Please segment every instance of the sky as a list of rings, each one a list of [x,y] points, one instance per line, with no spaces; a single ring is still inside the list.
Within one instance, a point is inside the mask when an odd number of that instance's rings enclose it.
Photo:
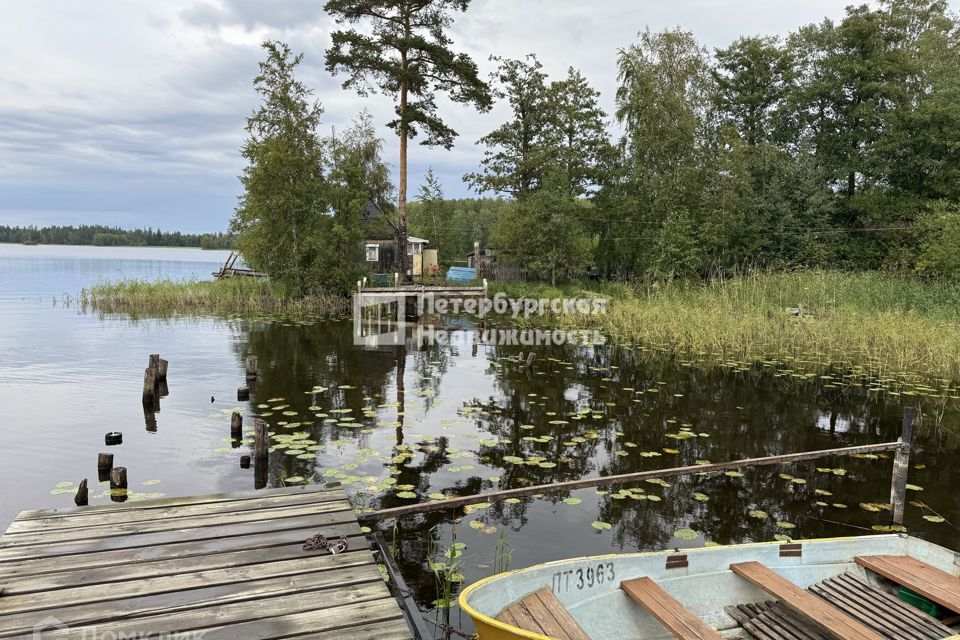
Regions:
[[[245,119],[258,104],[251,83],[263,54],[259,44],[268,39],[283,40],[305,56],[299,73],[324,108],[324,128],[344,129],[362,109],[372,113],[386,144],[384,156],[396,172],[399,144],[386,125],[394,110],[389,96],[362,97],[341,88],[341,80],[327,73],[322,62],[336,24],[323,12],[323,0],[0,0],[0,225],[100,224],[198,232],[226,231],[239,194]],[[601,105],[612,115],[617,51],[633,42],[641,30],[680,27],[692,31],[707,48],[724,47],[741,35],[788,33],[807,23],[843,16],[845,0],[473,0],[467,13],[458,15],[452,33],[455,48],[473,56],[485,78],[496,68],[489,56],[518,57],[535,52],[552,78],[560,78],[570,66],[579,68],[601,93]],[[509,117],[503,104],[484,114],[440,99],[442,117],[460,134],[453,150],[410,146],[411,199],[430,166],[441,180],[446,197],[472,197],[461,176],[477,169],[484,150],[476,141]]]

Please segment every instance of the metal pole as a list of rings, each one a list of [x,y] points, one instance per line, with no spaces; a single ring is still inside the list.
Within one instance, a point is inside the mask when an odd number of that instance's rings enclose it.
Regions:
[[[611,476],[589,478],[546,485],[539,485],[486,493],[398,507],[358,515],[359,521],[377,521],[389,518],[396,518],[410,514],[457,508],[473,504],[499,501],[512,497],[517,497],[549,492],[621,484],[649,479],[732,470],[747,467],[783,464],[826,457],[860,454],[901,449],[901,441],[895,442],[789,454],[716,463],[638,472]]]

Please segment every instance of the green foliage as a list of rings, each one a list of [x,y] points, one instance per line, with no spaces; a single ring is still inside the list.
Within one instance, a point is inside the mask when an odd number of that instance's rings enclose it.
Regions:
[[[491,246],[492,231],[497,221],[513,204],[501,199],[465,199],[437,200],[438,190],[428,188],[427,193],[421,190],[421,198],[409,205],[410,229],[412,234],[430,240],[432,247],[438,249],[438,254],[441,265],[446,266],[457,264],[462,266],[466,264],[466,255],[473,250],[474,242],[479,242],[481,247],[486,248]],[[429,193],[427,200],[422,199]]]
[[[363,96],[374,88],[394,99],[397,118],[389,123],[400,138],[399,201],[397,214],[398,240],[401,247],[406,246],[407,228],[406,208],[407,204],[408,140],[422,133],[424,137],[423,144],[451,148],[457,133],[442,120],[437,111],[436,96],[443,95],[455,103],[470,104],[483,111],[491,107],[490,88],[479,78],[477,66],[469,56],[452,50],[449,35],[454,13],[467,11],[470,0],[328,0],[323,8],[340,24],[365,25],[366,29],[339,30],[332,33],[332,46],[326,51],[326,67],[333,74],[344,73],[347,77],[342,87],[355,89]],[[396,252],[400,272],[406,272],[406,250]]]
[[[548,175],[546,185],[526,198],[515,202],[498,220],[494,232],[493,241],[501,258],[521,265],[532,276],[548,280],[554,284],[559,280],[582,277],[589,263],[591,245],[584,226],[588,204],[570,195],[564,176]]]
[[[263,45],[267,55],[253,84],[264,103],[247,119],[248,138],[241,153],[248,162],[241,179],[244,189],[231,228],[238,233],[238,247],[251,267],[290,287],[300,295],[321,284],[309,278],[330,257],[324,245],[324,238],[332,223],[325,214],[323,163],[323,145],[317,133],[322,109],[318,103],[311,101],[311,91],[293,75],[303,55],[294,55],[286,44],[269,41]]]
[[[921,215],[917,226],[921,240],[921,256],[916,269],[926,274],[960,279],[960,208],[957,204],[942,201],[933,204],[928,212]]]
[[[522,198],[538,189],[543,179],[543,166],[547,160],[545,153],[549,115],[547,108],[548,97],[547,78],[536,55],[530,54],[523,60],[513,60],[494,57],[490,59],[501,62],[499,68],[492,78],[497,87],[497,96],[506,99],[512,111],[512,118],[478,141],[487,148],[481,162],[482,172],[465,175],[464,179],[480,193],[491,192]]]
[[[232,235],[225,233],[203,234],[188,234],[180,232],[164,232],[158,229],[124,229],[99,225],[32,227],[14,227],[0,225],[0,243],[16,243],[74,245],[200,247],[207,249],[229,249],[233,247],[234,239]]]

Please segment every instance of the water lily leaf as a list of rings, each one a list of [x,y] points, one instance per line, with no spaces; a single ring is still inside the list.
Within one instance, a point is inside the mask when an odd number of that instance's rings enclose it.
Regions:
[[[595,521],[590,524],[594,528],[601,531],[611,529],[612,525],[608,523],[600,521]]]
[[[577,505],[582,503],[582,499],[574,497],[568,497],[563,499],[563,503],[570,505]]]
[[[158,484],[162,482],[161,480],[156,479],[154,480],[147,480],[141,483],[143,487],[144,486],[153,486]]]
[[[834,494],[833,493],[827,490],[821,489],[815,489],[815,493],[816,495],[825,496],[831,496]]]
[[[942,523],[946,521],[943,517],[935,515],[923,515],[923,519],[933,523]]]
[[[478,520],[472,520],[469,524],[470,527],[477,530],[482,529],[486,526],[485,523],[482,522]]]
[[[726,476],[738,478],[744,476],[744,474],[740,472],[736,471],[726,471],[725,474]]]
[[[783,529],[787,529],[787,530],[796,528],[796,525],[793,523],[785,521],[777,521],[776,524],[777,527]]]
[[[910,484],[906,484],[905,486],[907,490],[916,491],[924,491],[923,487],[921,487],[917,485]]]
[[[700,535],[695,531],[688,528],[684,528],[674,532],[673,536],[681,540],[690,541],[696,539]]]
[[[831,470],[833,474],[838,476],[842,476],[846,475],[847,471],[844,469],[840,468],[836,468]]]
[[[400,491],[395,494],[398,498],[405,499],[413,499],[417,498],[417,493],[410,491]]]
[[[446,500],[447,496],[444,494],[440,492],[433,492],[435,493],[430,493],[428,496],[430,499],[439,501],[440,500]]]
[[[694,493],[693,496],[694,499],[701,502],[706,502],[710,500],[709,496],[705,494],[701,493]]]
[[[752,510],[748,512],[749,516],[756,519],[766,519],[770,516],[768,513],[762,510]]]
[[[540,462],[539,465],[542,468],[553,468],[557,466],[556,463],[550,462]]]

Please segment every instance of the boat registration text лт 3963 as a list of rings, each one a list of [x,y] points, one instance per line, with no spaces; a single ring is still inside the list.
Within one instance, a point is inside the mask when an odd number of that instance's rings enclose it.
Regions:
[[[613,563],[608,562],[555,572],[552,577],[552,588],[555,593],[567,592],[577,590],[589,589],[608,581],[613,581],[616,577]]]

